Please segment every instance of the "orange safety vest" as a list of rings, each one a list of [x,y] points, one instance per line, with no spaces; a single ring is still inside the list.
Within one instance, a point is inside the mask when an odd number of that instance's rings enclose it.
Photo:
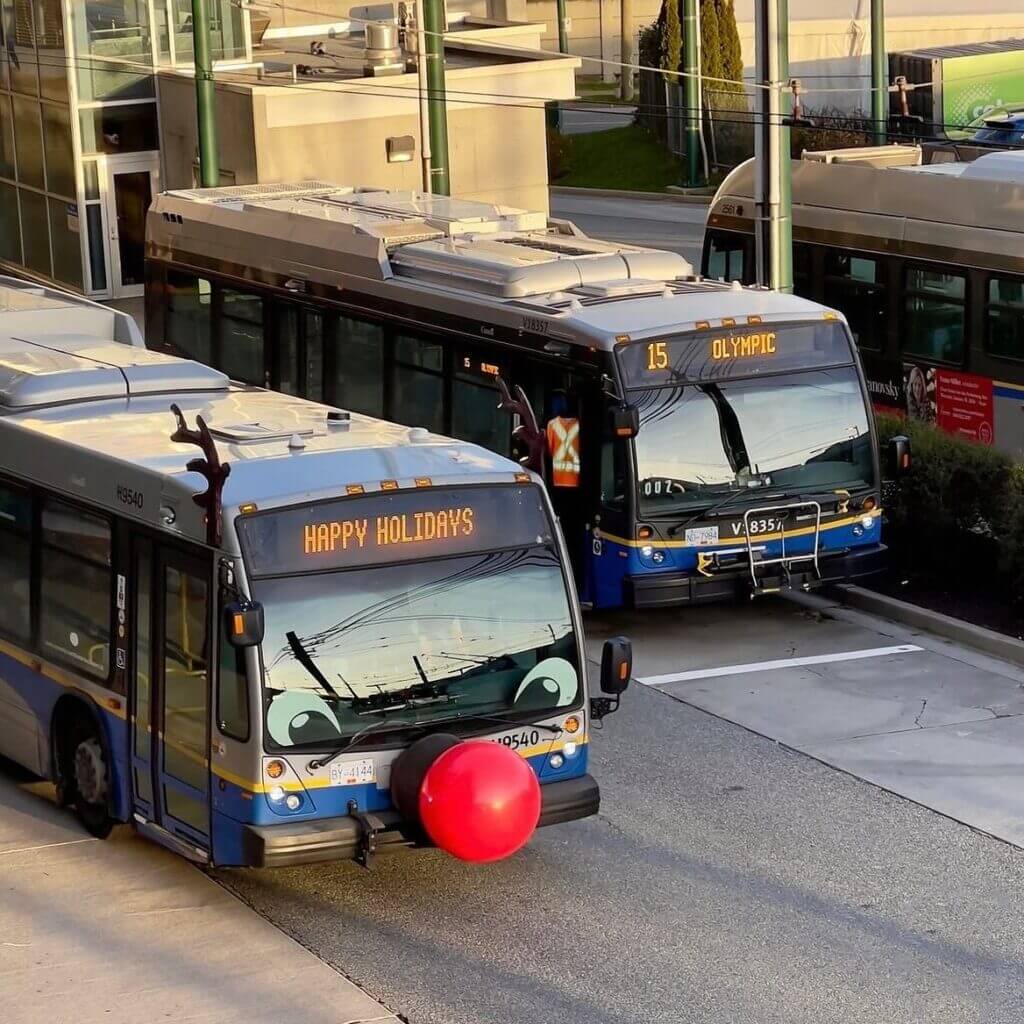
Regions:
[[[552,462],[552,484],[557,487],[578,487],[580,474],[579,431],[579,419],[558,416],[549,421],[546,428],[547,443]]]

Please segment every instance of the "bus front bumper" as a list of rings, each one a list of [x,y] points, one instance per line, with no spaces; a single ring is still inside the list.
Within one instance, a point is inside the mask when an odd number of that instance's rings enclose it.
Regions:
[[[368,860],[369,856],[389,847],[428,845],[416,829],[411,828],[394,812],[371,812],[362,815],[310,820],[288,824],[265,826],[243,825],[243,852],[245,865],[253,867],[284,867],[323,861],[349,859]],[[594,815],[599,810],[600,796],[598,784],[591,775],[541,785],[542,805],[538,827],[556,824]]]
[[[624,581],[626,602],[636,608],[667,607],[729,599],[749,595],[753,588],[749,566],[745,563],[737,568],[716,572],[709,576],[684,572],[657,572],[627,576]],[[832,555],[823,554],[820,558],[820,577],[804,563],[787,578],[784,574],[772,578],[778,590],[813,589],[822,585],[847,582],[872,575],[885,570],[888,549],[882,543],[848,550]],[[764,572],[758,569],[759,582],[764,578]]]

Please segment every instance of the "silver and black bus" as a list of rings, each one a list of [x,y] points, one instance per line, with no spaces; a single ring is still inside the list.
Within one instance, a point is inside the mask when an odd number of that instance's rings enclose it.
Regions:
[[[502,454],[515,454],[546,476],[585,605],[597,608],[665,606],[856,578],[881,567],[879,459],[866,386],[844,317],[807,300],[701,280],[678,254],[595,240],[542,214],[418,193],[390,193],[311,182],[164,193],[152,205],[147,226],[146,336],[149,347],[209,362],[236,378],[472,440]]]

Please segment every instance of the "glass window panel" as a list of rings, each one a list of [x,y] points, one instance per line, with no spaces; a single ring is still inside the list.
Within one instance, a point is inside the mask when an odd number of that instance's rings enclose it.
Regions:
[[[10,23],[7,29],[8,51],[11,55],[9,70],[12,90],[34,96],[38,93],[38,73],[32,5],[30,0],[14,0],[10,5],[5,4],[5,8],[9,8]]]
[[[77,0],[71,6],[73,32],[77,54],[79,97],[81,101],[108,99],[119,100],[153,95],[152,74],[139,72],[133,65],[152,63],[148,0]]]
[[[452,385],[452,434],[456,437],[477,443],[501,454],[509,454],[511,446],[511,418],[506,412],[498,410],[498,393],[496,389],[481,384],[456,378]]]
[[[22,263],[22,258],[17,190],[14,186],[6,183],[0,183],[0,258],[16,263]]]
[[[40,93],[45,98],[67,103],[69,98],[67,77],[68,73],[64,41],[63,17],[60,0],[36,0],[35,23],[36,27],[40,83]]]
[[[299,308],[293,305],[274,304],[274,321],[275,329],[273,347],[273,356],[275,365],[273,387],[282,393],[294,395],[298,392],[298,354]]]
[[[394,369],[391,407],[388,418],[409,426],[420,426],[435,432],[444,432],[443,401],[443,377],[396,363]]]
[[[169,566],[166,570],[165,609],[163,729],[164,770],[169,775],[204,793],[207,783],[207,678],[209,659],[208,620],[208,594],[206,581]]]
[[[18,182],[44,189],[43,150],[40,120],[40,106],[38,102],[22,97],[14,96],[13,101],[18,173]]]
[[[313,401],[323,401],[324,394],[324,342],[325,326],[323,314],[306,310],[304,314],[303,332],[305,365],[305,379],[303,395]]]
[[[220,290],[221,300],[219,327],[219,367],[233,380],[263,386],[265,382],[263,311],[262,299],[258,296],[224,288]]]
[[[602,444],[601,487],[601,502],[603,506],[619,510],[625,510],[629,492],[629,476],[627,455],[624,443],[618,439],[605,439]]]
[[[235,59],[246,56],[242,15],[238,6],[229,0],[208,0],[207,6],[210,23],[210,46],[213,60]],[[177,64],[191,64],[193,60],[192,0],[172,0],[172,26]]]
[[[73,151],[69,110],[65,107],[49,104],[42,104],[42,116],[46,166],[47,189],[51,192],[71,198],[76,195]]]
[[[70,661],[80,670],[100,678],[106,678],[109,669],[111,576],[110,565],[111,539],[109,522],[57,501],[49,501],[44,504],[42,520],[43,536],[41,574],[41,610],[40,633],[43,653]]]
[[[24,244],[25,266],[47,277],[52,275],[46,196],[23,189],[18,189],[18,195]]]
[[[62,199],[48,198],[50,220],[51,244],[53,256],[53,275],[58,281],[81,288],[83,284],[83,275],[79,233],[80,219],[77,214],[77,204],[68,202]]]
[[[960,275],[921,269],[908,269],[907,274],[907,289],[954,300],[963,300],[965,296],[966,278]]]
[[[135,584],[136,588],[135,613],[136,633],[135,656],[134,717],[134,749],[139,756],[148,762],[151,754],[152,693],[151,602],[152,578],[152,550],[146,546],[139,554],[136,566]],[[148,769],[136,773],[136,786],[141,799],[152,802],[152,783]]]
[[[98,153],[111,154],[157,150],[159,146],[156,103],[140,103],[113,107],[94,108],[80,112],[82,154]]]
[[[249,738],[249,718],[248,695],[244,651],[231,646],[225,624],[221,629],[218,686],[218,724],[221,732],[242,742]]]
[[[966,317],[964,298],[966,290],[966,280],[963,276],[919,269],[908,269],[906,277],[905,319],[903,349],[906,353],[924,358],[953,363],[962,363],[964,356],[965,323]]]
[[[87,238],[92,287],[93,291],[103,291],[107,287],[105,238],[103,229],[101,208],[99,204],[87,204],[86,209],[86,216]]]
[[[410,365],[439,372],[443,369],[443,350],[441,345],[435,341],[412,336],[398,334],[395,338],[395,360]]]
[[[168,271],[167,286],[166,340],[185,356],[207,364],[212,362],[210,338],[212,299],[212,290],[209,282],[194,275]]]
[[[85,195],[86,199],[99,199],[98,167],[96,161],[87,160],[82,162]]]
[[[1024,359],[1024,281],[994,278],[989,281],[988,295],[989,304],[986,310],[988,329],[987,346],[992,354],[1009,358]]]
[[[381,326],[342,316],[337,320],[337,337],[334,346],[334,359],[335,369],[331,401],[344,409],[376,416],[383,415],[383,361],[384,331]]]
[[[874,282],[881,281],[882,270],[877,260],[829,250],[826,254],[825,303],[838,309],[846,316],[855,339],[862,348],[879,350],[884,346],[887,317],[887,296],[884,287]]]
[[[0,95],[0,176],[15,180],[16,174],[13,115],[11,104],[11,100],[8,96]]]
[[[0,603],[0,633],[20,639],[27,639],[30,634],[31,550],[30,532],[31,526],[31,499],[27,490],[0,483],[0,591],[5,597]]]

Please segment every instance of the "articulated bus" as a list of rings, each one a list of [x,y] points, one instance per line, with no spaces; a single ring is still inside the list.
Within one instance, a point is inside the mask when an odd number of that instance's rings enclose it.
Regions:
[[[364,863],[387,845],[435,845],[467,860],[494,860],[516,851],[536,828],[597,813],[600,791],[587,766],[592,723],[616,708],[631,673],[628,640],[607,640],[600,675],[606,696],[589,699],[580,611],[544,482],[513,462],[474,445],[230,381],[217,369],[82,332],[92,304],[80,300],[62,331],[0,337],[0,710],[0,754],[55,782],[59,799],[101,838],[120,821],[198,863],[265,867],[350,857]]]
[[[311,182],[164,193],[152,205],[147,225],[146,332],[149,347],[211,363],[232,377],[472,440],[543,472],[565,534],[585,608],[668,606],[856,578],[882,567],[879,456],[865,381],[843,316],[800,298],[701,280],[678,254],[595,240],[542,214],[416,193],[390,193]]]
[[[1020,460],[1024,452],[1024,257],[1024,153],[992,152],[972,162],[922,162],[922,150],[914,145],[808,153],[792,164],[794,286],[796,293],[838,309],[846,315],[863,358],[872,399],[878,409],[910,416],[985,445],[994,445]],[[709,209],[702,270],[710,277],[747,282],[754,280],[754,166],[748,161],[724,180]]]

